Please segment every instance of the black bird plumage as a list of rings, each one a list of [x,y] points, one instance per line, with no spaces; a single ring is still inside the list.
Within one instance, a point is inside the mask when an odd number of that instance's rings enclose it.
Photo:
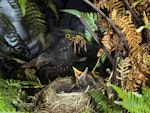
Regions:
[[[57,45],[56,45],[52,48],[47,49],[47,50],[34,59],[28,62],[21,67],[25,68],[34,67],[38,68],[44,72],[45,72],[46,76],[50,78],[55,78],[62,75],[63,74],[69,70],[75,61],[76,59],[76,55],[73,50],[72,43],[72,41],[65,38],[64,38],[60,40]]]

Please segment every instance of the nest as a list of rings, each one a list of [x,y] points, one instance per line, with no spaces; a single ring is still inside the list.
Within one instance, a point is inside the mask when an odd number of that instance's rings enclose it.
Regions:
[[[72,92],[72,88],[74,87],[74,80],[73,82],[72,78],[67,77],[65,78],[61,78],[57,79],[50,84],[46,87],[39,93],[35,96],[36,98],[36,102],[35,100],[36,107],[34,109],[35,112],[38,113],[79,113],[87,111],[85,112],[90,112],[94,113],[95,111],[93,109],[92,104],[90,104],[90,100],[91,100],[89,96],[86,92],[82,92],[76,91],[78,92]]]

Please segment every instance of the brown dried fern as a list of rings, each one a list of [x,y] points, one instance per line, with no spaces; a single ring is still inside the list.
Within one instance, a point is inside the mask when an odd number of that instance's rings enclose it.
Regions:
[[[150,44],[142,44],[144,45],[138,46],[140,47],[136,49],[138,50],[136,50],[130,54],[130,58],[132,61],[137,67],[138,68],[139,68],[142,73],[143,71],[143,74],[148,74],[144,76],[148,77],[146,78],[150,78],[150,76],[146,76],[150,74]]]
[[[104,9],[106,9],[111,12],[114,8],[118,9],[119,13],[120,13],[125,10],[124,5],[121,1],[117,0],[99,0],[96,6],[99,8]]]
[[[146,87],[146,83],[149,78],[150,81],[150,44],[144,44],[140,46],[137,49],[132,52],[131,51],[129,56],[130,57],[128,57],[118,64],[118,69],[116,70],[120,73],[119,74],[117,77],[121,82],[121,86],[126,90],[130,91],[139,92],[141,88],[142,88],[142,89]]]
[[[129,74],[128,73],[128,78],[127,82],[126,89],[132,91],[138,91],[138,87],[139,88],[143,87],[142,88],[146,87],[146,82],[149,78],[150,81],[150,44],[144,44],[140,46],[137,49],[130,53],[130,55],[129,55],[132,66],[132,67]]]
[[[133,51],[138,47],[142,40],[142,37],[140,32],[137,33],[136,30],[136,26],[133,24],[132,17],[131,13],[128,11],[126,11],[126,14],[122,16],[123,15],[118,15],[118,11],[117,9],[113,9],[113,11],[111,13],[111,17],[110,17],[114,22],[114,23],[117,27],[121,29],[121,30],[125,35],[125,37],[129,45],[129,46],[132,50]]]
[[[109,15],[109,17],[114,23],[119,29],[120,27],[121,32],[125,34],[125,37],[129,45],[129,46],[132,50],[133,51],[138,47],[142,40],[141,35],[141,33],[137,33],[136,31],[136,27],[133,22],[131,13],[127,10],[125,10],[125,6],[124,5],[121,1],[117,0],[107,0],[103,1],[98,1],[97,5],[95,5],[101,9],[105,8],[106,9],[110,12]],[[101,22],[103,27],[108,27],[110,30],[110,27],[106,24],[107,22],[99,16],[100,24]]]
[[[118,70],[119,74],[117,77],[121,82],[121,86],[125,89],[131,91],[139,91],[139,89],[143,88],[146,86],[146,82],[150,77],[150,48],[150,43],[149,45],[145,44],[141,46],[142,40],[142,36],[141,32],[136,32],[137,27],[134,22],[134,18],[135,18],[133,14],[130,13],[130,10],[125,9],[125,7],[124,3],[123,3],[118,0],[97,0],[97,4],[95,1],[96,6],[100,9],[107,9],[108,13],[109,19],[111,19],[113,23],[125,36],[125,40],[127,40],[129,46],[131,51],[130,50],[128,57],[126,53],[126,56],[126,57],[119,65],[118,63],[118,67],[117,72]],[[120,45],[118,40],[116,42],[116,38],[117,38],[117,40],[119,35],[114,39],[116,35],[108,23],[108,20],[106,23],[106,19],[99,15],[99,23],[101,23],[102,28],[108,28],[107,32],[106,29],[103,37],[102,40],[101,40],[103,44],[107,49],[110,53],[114,50],[115,50],[121,53],[126,51],[121,45],[119,48],[115,48],[118,43]],[[142,13],[141,12],[138,16],[142,15],[142,18],[139,18],[145,22],[145,23],[149,23],[149,16],[148,18],[150,12],[147,3],[150,3],[146,0],[142,3],[141,1],[140,5],[145,4],[147,5],[143,7],[145,9],[141,9]],[[147,12],[143,13],[144,10]],[[143,19],[146,17],[148,19]],[[130,0],[130,4],[131,2],[131,0]],[[121,55],[124,56],[125,56],[125,55]]]
[[[124,4],[118,0],[99,0],[96,4],[95,2],[95,6],[99,8],[100,9],[107,9],[107,11],[112,12],[114,8],[115,8],[119,11],[117,12],[121,14],[125,9],[124,8]],[[110,27],[106,21],[104,20],[106,19],[102,19],[100,14],[99,16],[98,14],[100,21],[100,23],[102,23],[104,28],[108,27],[109,29]]]
[[[131,63],[129,57],[127,57],[127,58],[121,61],[118,65],[117,71],[119,72],[119,76],[118,74],[117,79],[121,80],[121,85],[125,90],[127,79],[128,81],[128,75],[130,71]]]
[[[129,0],[129,2],[133,9],[136,13],[138,16],[139,17],[140,17],[142,21],[143,15],[142,16],[143,12],[145,12],[148,18],[149,21],[150,19],[150,4],[149,0],[144,0],[140,2],[135,6],[134,7],[134,3],[137,1],[135,0]]]

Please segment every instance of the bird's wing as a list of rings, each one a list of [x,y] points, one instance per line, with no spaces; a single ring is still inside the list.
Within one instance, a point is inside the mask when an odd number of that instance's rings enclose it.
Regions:
[[[24,68],[35,67],[39,68],[51,62],[53,59],[48,57],[40,56],[28,62],[21,67]]]

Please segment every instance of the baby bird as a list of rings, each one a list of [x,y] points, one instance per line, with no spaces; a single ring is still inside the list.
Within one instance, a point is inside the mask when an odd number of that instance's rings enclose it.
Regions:
[[[87,66],[85,70],[84,71],[84,72],[77,70],[74,66],[73,68],[75,75],[75,85],[74,90],[83,91],[85,91],[87,88],[88,87],[91,89],[95,88],[93,89],[97,89],[101,86],[99,84],[92,74],[88,73],[88,68]]]

